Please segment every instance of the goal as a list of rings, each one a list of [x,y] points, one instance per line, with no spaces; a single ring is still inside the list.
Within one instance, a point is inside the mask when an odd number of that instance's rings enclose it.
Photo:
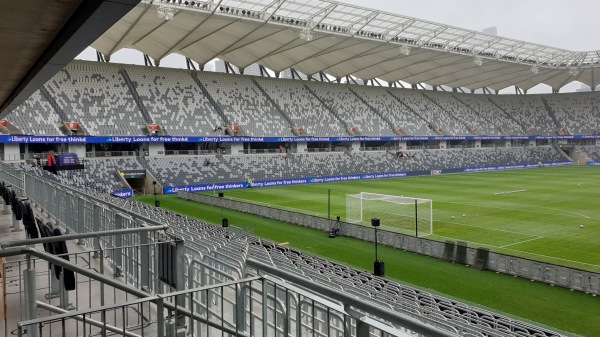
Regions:
[[[357,194],[346,194],[346,222],[370,226],[372,218],[378,218],[382,228],[407,234],[423,236],[432,234],[432,200],[400,196],[379,194],[366,192],[362,192]]]

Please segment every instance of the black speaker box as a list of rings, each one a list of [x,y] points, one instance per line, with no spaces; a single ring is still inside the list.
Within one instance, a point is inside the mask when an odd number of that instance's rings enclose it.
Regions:
[[[484,269],[486,264],[489,252],[489,250],[485,248],[478,248],[476,254],[475,262],[472,266],[473,269],[480,270]]]
[[[374,262],[374,275],[377,276],[384,276],[385,274],[385,269],[384,262],[380,260],[378,260]]]

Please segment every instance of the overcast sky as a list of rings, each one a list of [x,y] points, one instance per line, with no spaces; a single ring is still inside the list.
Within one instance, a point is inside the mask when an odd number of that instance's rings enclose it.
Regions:
[[[342,0],[341,2],[394,13],[435,22],[478,31],[492,26],[496,27],[500,36],[576,51],[600,50],[600,34],[598,34],[598,17],[600,13],[600,0],[443,0]],[[141,54],[122,51],[113,56],[111,62],[144,64]],[[186,67],[182,56],[169,56],[161,62],[161,66]],[[79,58],[95,60],[95,55],[89,47]],[[580,87],[580,84],[570,84],[566,91],[572,91]],[[545,93],[549,88],[542,89]]]
[[[355,0],[343,0],[342,2],[390,12],[398,14],[478,31],[491,26],[497,27],[499,36],[507,37],[530,42],[577,51],[600,50],[600,34],[598,34],[598,17],[600,13],[600,0],[446,0],[371,0],[367,1]]]

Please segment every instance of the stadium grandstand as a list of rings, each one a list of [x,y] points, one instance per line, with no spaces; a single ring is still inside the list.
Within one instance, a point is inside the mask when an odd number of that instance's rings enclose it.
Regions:
[[[0,3],[0,11],[12,14],[2,35],[5,82],[0,88],[0,246],[4,334],[22,336],[386,336],[559,337],[572,333],[385,277],[382,272],[365,271],[256,236],[246,228],[196,219],[161,208],[159,196],[170,194],[219,207],[235,209],[336,234],[331,226],[344,226],[342,235],[377,244],[378,235],[359,225],[260,207],[193,193],[346,180],[359,180],[575,165],[600,165],[600,93],[558,93],[561,88],[575,80],[595,88],[600,78],[600,53],[572,51],[500,37],[372,9],[325,0],[238,0],[206,1],[97,0],[68,1],[26,9],[12,2]],[[554,285],[594,296],[600,294],[600,273],[438,241],[381,230],[380,244],[456,263]],[[143,52],[145,65],[111,63],[111,56],[125,48]],[[161,59],[173,54],[184,55],[188,69],[160,68]],[[97,52],[97,61],[74,60],[89,45]],[[526,94],[541,82],[553,88],[550,94]],[[224,65],[224,73],[204,70],[217,59]],[[131,198],[153,195],[153,206]],[[506,268],[506,260],[519,261],[519,268]],[[497,94],[507,87],[515,87],[516,94]],[[18,60],[12,57],[25,49],[29,54]]]

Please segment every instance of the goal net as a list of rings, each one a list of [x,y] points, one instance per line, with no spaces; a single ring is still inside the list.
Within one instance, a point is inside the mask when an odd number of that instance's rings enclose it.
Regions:
[[[365,192],[357,194],[346,194],[346,222],[370,226],[372,218],[378,218],[382,228],[407,234],[423,236],[432,234],[432,200],[400,196],[388,195]]]

